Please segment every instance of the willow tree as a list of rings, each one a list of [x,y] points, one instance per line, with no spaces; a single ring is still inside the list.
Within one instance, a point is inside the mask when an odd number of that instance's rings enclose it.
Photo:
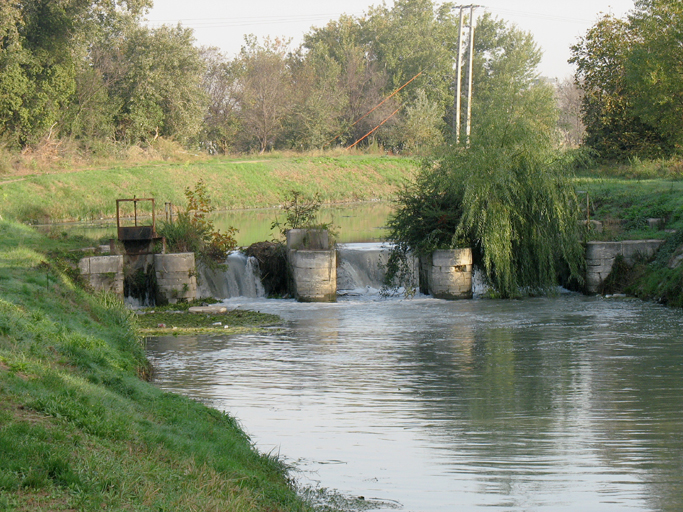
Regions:
[[[425,162],[415,181],[404,188],[399,196],[397,210],[390,221],[391,237],[399,243],[394,260],[409,250],[422,255],[439,248],[474,247],[476,261],[499,296],[508,297],[544,291],[555,285],[560,267],[566,267],[574,278],[579,280],[583,255],[577,222],[578,206],[570,178],[571,158],[558,150],[557,114],[552,87],[540,81],[534,71],[540,59],[540,52],[528,34],[486,17],[482,32],[492,42],[478,60],[479,91],[474,109],[471,143],[451,146],[440,156]]]

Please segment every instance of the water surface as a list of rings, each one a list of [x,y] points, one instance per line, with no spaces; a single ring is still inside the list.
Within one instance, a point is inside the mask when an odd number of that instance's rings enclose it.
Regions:
[[[348,495],[383,500],[386,508],[394,502],[411,512],[490,510],[521,511],[562,511],[683,510],[683,314],[639,301],[566,296],[515,301],[474,300],[450,302],[421,297],[410,300],[384,300],[374,297],[342,299],[336,304],[300,304],[290,301],[232,299],[232,305],[280,314],[286,320],[282,331],[227,337],[216,336],[151,338],[147,350],[156,367],[158,386],[194,397],[237,417],[262,451],[278,453],[299,468],[298,478],[306,484],[336,489]]]
[[[337,205],[328,205],[321,207],[318,221],[332,224],[339,242],[372,242],[386,239],[385,226],[393,205],[386,202],[362,202]],[[284,222],[284,210],[276,208],[266,208],[264,209],[246,209],[215,212],[209,215],[216,228],[224,231],[229,227],[236,227],[238,231],[235,237],[239,246],[248,246],[256,242],[280,238],[279,229],[270,228],[274,221]],[[116,220],[97,222],[84,222],[66,223],[37,226],[42,231],[84,236],[94,239],[116,238]],[[141,219],[140,224],[151,224],[151,218]],[[157,222],[163,221],[162,217],[157,217]]]

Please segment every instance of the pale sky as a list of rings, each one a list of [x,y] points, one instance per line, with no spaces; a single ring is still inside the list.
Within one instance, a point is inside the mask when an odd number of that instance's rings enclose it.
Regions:
[[[147,16],[150,26],[181,23],[185,26],[193,28],[198,45],[218,47],[232,58],[240,49],[244,40],[244,35],[252,33],[261,38],[266,36],[291,38],[293,46],[297,46],[312,26],[320,27],[344,13],[359,16],[382,1],[364,0],[346,0],[342,2],[329,0],[249,0],[243,1],[225,0],[154,0],[154,7]],[[633,8],[633,0],[483,0],[475,13],[481,14],[487,10],[498,17],[514,23],[523,30],[530,31],[545,53],[540,68],[541,74],[547,77],[563,79],[573,74],[572,66],[567,63],[570,53],[569,47],[576,42],[599,17],[600,13],[611,13],[620,17]],[[388,0],[386,5],[393,5],[392,0]]]

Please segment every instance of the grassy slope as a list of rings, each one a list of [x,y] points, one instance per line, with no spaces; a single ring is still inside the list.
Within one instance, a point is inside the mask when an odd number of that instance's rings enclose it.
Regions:
[[[88,220],[115,216],[115,199],[136,197],[155,197],[158,211],[163,211],[163,202],[170,202],[181,206],[185,205],[184,189],[195,185],[199,179],[204,179],[208,186],[213,205],[219,208],[261,207],[281,204],[287,191],[295,189],[310,195],[319,193],[324,202],[365,200],[390,197],[402,181],[410,176],[417,165],[413,159],[382,156],[345,155],[334,157],[298,156],[294,157],[234,159],[219,157],[187,163],[161,163],[82,170],[78,172],[11,177],[0,180],[0,215],[26,222],[40,222],[66,220]]]
[[[160,391],[140,378],[149,372],[141,342],[129,314],[119,303],[76,287],[42,251],[55,248],[55,242],[22,225],[0,220],[0,510],[221,510],[242,511],[253,510],[286,511],[306,510],[287,484],[286,475],[281,464],[252,450],[251,443],[232,418],[186,398]]]
[[[683,181],[675,181],[660,179],[649,179],[607,178],[599,176],[583,177],[575,179],[577,190],[589,192],[591,208],[590,213],[592,219],[601,220],[607,224],[611,221],[620,221],[619,231],[606,231],[603,236],[596,235],[596,238],[617,239],[661,238],[667,236],[665,231],[655,231],[648,227],[648,218],[663,218],[667,222],[662,228],[683,230]],[[580,201],[585,205],[585,195],[580,194]]]
[[[669,162],[665,165],[654,162],[646,162],[635,166],[615,166],[606,168],[578,177],[576,181],[578,190],[585,190],[590,194],[592,218],[605,221],[616,220],[622,221],[615,230],[608,229],[602,234],[593,233],[593,238],[606,240],[660,238],[667,240],[653,259],[638,261],[631,269],[622,261],[617,263],[604,284],[604,293],[626,293],[647,300],[653,300],[674,307],[683,307],[683,265],[669,269],[670,260],[683,248],[683,182],[681,176],[682,162]],[[666,221],[661,230],[653,230],[647,226],[647,218],[662,218]]]

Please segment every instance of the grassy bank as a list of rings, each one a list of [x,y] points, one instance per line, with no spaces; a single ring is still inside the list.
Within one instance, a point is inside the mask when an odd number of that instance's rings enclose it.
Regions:
[[[637,161],[619,165],[607,166],[583,173],[576,178],[577,189],[588,193],[591,219],[602,221],[603,232],[592,231],[589,238],[599,240],[654,239],[665,239],[664,243],[654,257],[649,259],[642,258],[630,266],[623,260],[618,260],[603,286],[602,293],[622,293],[674,307],[683,307],[683,162],[678,160],[655,162]],[[649,219],[660,219],[660,223],[650,224]]]
[[[307,510],[290,488],[284,466],[273,458],[257,454],[233,418],[183,397],[162,392],[144,380],[151,373],[132,313],[106,295],[94,294],[74,285],[58,261],[45,253],[68,248],[68,242],[49,240],[23,225],[0,220],[0,510],[117,510],[288,511]]]
[[[163,212],[165,202],[185,206],[184,191],[202,179],[206,182],[214,206],[220,209],[262,207],[282,204],[288,190],[298,190],[309,196],[318,193],[324,202],[338,202],[390,198],[401,182],[409,177],[418,165],[413,159],[384,156],[360,155],[342,155],[337,156],[291,156],[238,159],[223,157],[216,157],[182,163],[159,162],[117,166],[21,176],[6,176],[0,179],[0,215],[24,222],[35,223],[69,220],[91,220],[115,216],[116,208],[115,202],[117,198],[155,197],[158,211]]]
[[[581,216],[602,222],[604,227],[603,233],[592,232],[592,237],[596,239],[613,240],[624,239],[665,238],[668,230],[683,230],[683,181],[657,178],[648,180],[608,177],[595,175],[577,177],[575,182],[582,207],[585,211],[586,197],[588,193],[589,213]],[[655,228],[649,226],[648,219],[657,218],[663,221]]]

